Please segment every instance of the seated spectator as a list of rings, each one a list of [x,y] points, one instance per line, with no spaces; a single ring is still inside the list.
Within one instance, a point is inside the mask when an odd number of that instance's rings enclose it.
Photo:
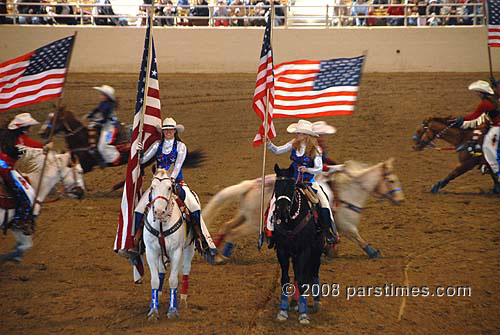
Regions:
[[[8,13],[7,10],[6,0],[0,0],[4,2],[0,3],[0,14],[6,14]],[[5,17],[7,16],[0,16],[0,24],[12,24],[13,22],[14,21],[10,18]]]
[[[190,12],[190,16],[199,17],[201,18],[199,20],[198,18],[192,19],[190,19],[190,25],[197,26],[208,26],[209,16],[210,16],[209,11],[208,4],[206,0],[197,0],[196,6],[192,8]],[[202,17],[205,17],[205,19],[201,19]]]
[[[111,6],[111,4],[109,0],[97,0],[95,4],[105,5],[107,6],[102,6],[94,7],[93,12],[93,16],[95,16],[95,24],[98,25],[113,25],[115,24],[112,19],[113,18],[99,18],[98,16],[102,15],[103,16],[111,15],[115,15]]]
[[[431,13],[427,21],[427,24],[430,26],[436,26],[441,25],[441,19],[437,17],[435,13]]]
[[[177,5],[177,12],[178,16],[180,16],[184,17],[188,16],[190,8],[190,4],[189,0],[178,0]],[[184,18],[180,18],[177,23],[180,25],[188,25],[189,23],[189,21],[188,20]]]
[[[275,17],[274,22],[275,20],[275,26],[279,26],[284,25],[285,17],[284,19],[285,14],[284,11],[283,6],[280,1],[276,0],[274,0],[275,10]]]
[[[239,19],[239,17],[242,17],[246,15],[246,8],[244,4],[241,0],[233,0],[230,4],[228,13],[231,18],[230,23],[233,26],[244,26],[244,19]]]
[[[419,0],[417,4],[418,8],[418,26],[425,26],[427,22],[427,4],[426,0]]]
[[[255,18],[250,20],[250,25],[255,26],[265,26],[266,24],[266,20],[265,16],[267,12],[270,8],[265,6],[270,6],[270,3],[267,1],[260,0],[262,1],[258,1],[255,5],[254,15],[253,16],[257,18]]]
[[[176,16],[177,14],[177,10],[172,1],[173,0],[161,0],[161,4],[165,6],[163,7],[158,7],[157,11],[159,16]],[[162,26],[166,25],[169,26],[173,26],[174,24],[174,18],[161,18],[158,23]]]
[[[418,24],[419,14],[419,10],[418,5],[415,5],[408,9],[408,25],[411,26],[417,26]]]
[[[392,0],[392,2],[393,6],[389,6],[388,10],[387,11],[388,15],[393,16],[400,16],[402,17],[395,18],[391,18],[388,20],[388,24],[392,26],[402,26],[404,23],[404,15],[405,7],[403,6],[399,6],[397,5],[401,5],[401,0]]]
[[[432,15],[433,14],[437,15],[441,15],[441,8],[440,4],[443,2],[440,0],[429,0],[428,3],[428,15]],[[434,18],[437,19],[439,18]]]
[[[466,25],[480,24],[480,18],[474,17],[475,14],[480,15],[482,10],[482,6],[474,6],[474,4],[479,4],[478,0],[467,0],[463,9],[462,20],[461,24]]]
[[[369,6],[366,5],[366,1],[364,0],[356,0],[352,3],[351,16],[356,17],[355,20],[356,27],[357,26],[366,26],[367,24],[367,18],[366,18],[362,16],[367,16],[369,12]],[[359,16],[361,17],[357,17],[355,16]]]
[[[56,6],[56,12],[54,12],[58,15],[74,15],[75,12],[73,6],[68,5],[68,0],[58,0],[58,6]],[[57,23],[61,24],[72,25],[76,25],[78,20],[74,17],[56,17],[55,19]],[[61,5],[59,4],[67,4],[65,5]]]
[[[43,23],[41,17],[33,16],[22,16],[22,14],[30,14],[28,15],[42,14],[42,5],[18,5],[17,8],[18,13],[21,14],[18,18],[19,24],[39,24]],[[21,0],[17,3],[41,3],[41,0]]]
[[[227,17],[229,16],[229,12],[227,3],[223,0],[218,0],[214,12],[214,17]],[[226,18],[223,18],[219,19],[215,19],[215,25],[216,27],[221,26],[229,26],[229,20]]]

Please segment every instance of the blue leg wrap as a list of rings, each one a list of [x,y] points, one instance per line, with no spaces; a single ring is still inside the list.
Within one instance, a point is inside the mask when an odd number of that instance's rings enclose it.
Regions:
[[[160,291],[161,293],[163,285],[165,277],[165,273],[159,273],[159,286],[158,291]]]
[[[177,310],[178,305],[177,302],[177,288],[172,289],[171,287],[170,292],[170,296],[169,311],[173,309],[173,310]]]
[[[230,242],[226,242],[223,251],[223,256],[228,257],[230,257],[231,256],[234,249],[234,244]]]
[[[152,301],[150,307],[150,309],[158,309],[158,304],[159,306],[158,299],[158,290],[156,289],[152,289]]]
[[[302,314],[307,313],[307,304],[306,297],[302,295],[299,298],[299,314]]]
[[[289,304],[288,296],[283,294],[281,294],[280,301],[280,309],[286,311],[288,310]]]

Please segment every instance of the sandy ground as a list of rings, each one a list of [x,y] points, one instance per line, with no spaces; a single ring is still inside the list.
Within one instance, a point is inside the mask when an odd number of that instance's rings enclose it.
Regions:
[[[358,110],[351,116],[326,118],[339,129],[328,143],[329,152],[339,161],[351,159],[375,163],[394,156],[396,172],[401,180],[407,200],[399,207],[373,198],[368,202],[360,228],[362,235],[383,253],[383,259],[371,260],[355,245],[344,239],[341,244],[339,258],[325,260],[321,270],[321,283],[339,283],[339,297],[324,297],[321,312],[312,315],[311,326],[299,326],[295,312],[285,323],[274,322],[279,295],[279,267],[272,251],[256,251],[256,235],[239,241],[233,259],[224,266],[210,267],[197,254],[193,262],[190,286],[189,307],[180,309],[180,320],[166,320],[166,297],[160,299],[162,318],[158,323],[147,323],[146,316],[150,300],[149,273],[143,285],[133,285],[130,265],[112,251],[122,192],[106,193],[109,188],[124,177],[125,167],[93,171],[86,175],[87,195],[83,200],[62,199],[45,205],[39,220],[33,248],[21,264],[0,264],[0,334],[144,334],[178,332],[184,334],[391,334],[500,334],[499,224],[498,207],[500,198],[483,193],[491,187],[491,180],[476,170],[450,183],[440,195],[428,193],[432,184],[449,173],[457,162],[454,152],[428,150],[418,153],[411,150],[411,138],[417,126],[427,116],[461,115],[473,110],[478,100],[465,89],[472,80],[487,78],[487,74],[370,74],[363,78]],[[205,75],[178,75],[160,77],[163,117],[172,116],[186,127],[183,139],[191,150],[204,149],[208,158],[203,168],[185,171],[186,179],[205,204],[219,189],[260,175],[262,150],[250,146],[259,124],[250,107],[256,76],[244,74]],[[81,117],[97,104],[98,97],[90,87],[106,83],[115,86],[120,103],[119,116],[122,121],[132,122],[137,76],[76,74],[69,76],[65,91],[64,103]],[[351,286],[382,286],[389,285],[429,286],[432,294],[437,286],[469,286],[472,294],[466,297],[418,297],[360,296],[346,300],[346,287]],[[53,108],[51,102],[24,109],[40,120]],[[278,143],[283,143],[291,137],[284,131],[291,120],[277,120]],[[14,243],[12,235],[0,236],[0,252],[7,252]],[[287,157],[271,157],[267,165],[270,174],[275,161],[286,165]],[[229,209],[211,229],[214,234],[220,223],[234,213]],[[15,111],[1,116],[9,119]]]

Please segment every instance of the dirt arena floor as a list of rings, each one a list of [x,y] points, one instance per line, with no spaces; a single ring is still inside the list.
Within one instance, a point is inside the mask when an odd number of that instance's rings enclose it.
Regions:
[[[84,200],[63,199],[45,204],[39,220],[33,248],[21,264],[0,264],[0,334],[219,334],[500,334],[500,253],[499,198],[485,193],[492,186],[490,178],[475,170],[449,184],[441,194],[435,195],[428,193],[432,184],[448,174],[457,162],[454,152],[429,150],[419,153],[411,150],[411,138],[417,126],[427,116],[461,115],[473,110],[478,101],[467,89],[469,83],[480,78],[487,78],[487,74],[415,74],[368,74],[363,77],[358,110],[351,116],[326,118],[339,129],[328,143],[328,151],[339,161],[354,159],[372,164],[394,156],[396,171],[404,188],[406,202],[399,207],[371,197],[363,216],[360,228],[361,234],[384,255],[381,259],[369,260],[362,250],[346,239],[342,240],[338,259],[325,259],[321,271],[321,283],[339,283],[339,297],[324,297],[321,312],[311,315],[311,326],[298,325],[296,313],[292,313],[289,321],[282,323],[275,322],[279,296],[279,268],[274,253],[266,249],[260,252],[256,249],[257,235],[238,241],[234,257],[227,265],[211,267],[196,254],[191,273],[189,307],[180,309],[180,320],[174,321],[166,319],[166,297],[161,298],[161,321],[149,324],[146,317],[150,301],[149,271],[142,285],[133,285],[130,265],[112,251],[122,192],[106,193],[112,185],[124,177],[125,167],[93,171],[85,176],[87,193]],[[161,75],[160,82],[163,117],[172,116],[187,128],[182,137],[190,150],[203,149],[208,156],[204,168],[185,171],[186,180],[206,204],[212,195],[222,188],[260,175],[262,148],[253,149],[251,142],[258,127],[258,121],[250,106],[256,77],[252,74],[196,75]],[[69,75],[65,90],[64,103],[81,117],[97,105],[98,97],[91,87],[106,83],[115,87],[120,104],[119,115],[121,120],[131,123],[134,105],[137,75]],[[386,285],[429,286],[431,294],[437,286],[470,286],[471,296],[437,297],[359,296],[346,299],[346,287]],[[40,120],[53,108],[50,102],[24,109]],[[277,120],[278,143],[285,143],[290,137],[285,130],[291,120]],[[7,252],[15,241],[10,233],[0,237],[0,252]],[[275,161],[286,165],[288,158],[269,155],[267,169],[270,174]],[[222,215],[211,231],[215,234],[221,222],[234,214],[232,209]],[[14,116],[13,111],[1,117]]]

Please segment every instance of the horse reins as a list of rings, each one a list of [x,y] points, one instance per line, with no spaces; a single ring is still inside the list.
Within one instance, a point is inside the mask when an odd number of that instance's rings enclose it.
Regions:
[[[426,134],[430,131],[433,135],[433,137],[431,137],[426,141],[421,141],[421,135],[419,139],[415,137],[415,139],[419,145],[423,145],[422,149],[430,145],[433,148],[437,150],[444,150],[441,148],[437,147],[437,146],[434,142],[435,140],[440,139],[443,134],[456,124],[456,121],[447,126],[442,130],[438,133],[436,134],[431,130],[429,126],[429,122],[424,122],[423,121],[422,126],[425,131],[424,134]]]

